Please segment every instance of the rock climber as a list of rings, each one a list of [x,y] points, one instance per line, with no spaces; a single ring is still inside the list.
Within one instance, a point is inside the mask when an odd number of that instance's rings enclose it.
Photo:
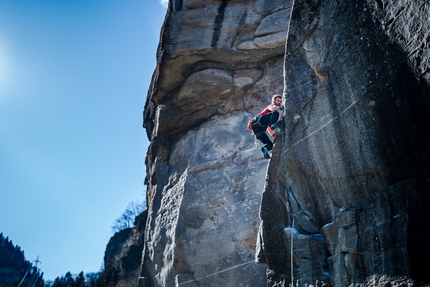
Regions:
[[[264,145],[261,149],[265,159],[270,159],[269,151],[271,151],[273,147],[273,142],[266,133],[266,129],[273,138],[274,134],[274,130],[277,124],[280,116],[279,110],[283,110],[282,101],[282,95],[275,94],[272,98],[271,104],[267,106],[264,110],[255,117],[252,122],[252,131],[256,138],[264,144]]]

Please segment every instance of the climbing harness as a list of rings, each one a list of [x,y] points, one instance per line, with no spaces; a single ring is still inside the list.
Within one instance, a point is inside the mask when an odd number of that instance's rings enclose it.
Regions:
[[[251,131],[254,130],[251,128],[255,125],[257,125],[261,127],[266,127],[260,123],[260,118],[261,118],[260,114],[252,118],[248,121],[247,129]]]
[[[260,123],[261,116],[257,116],[254,121],[253,124],[253,125],[257,125],[264,128],[267,126],[264,126],[264,125]]]
[[[256,138],[257,138],[263,134],[266,133],[266,129],[264,129],[264,131],[259,132],[255,133],[253,129],[253,126],[256,125],[263,128],[265,128],[267,127],[260,123],[260,121],[261,117],[259,113],[258,115],[252,118],[248,121],[247,129],[253,132],[251,133],[254,134]]]

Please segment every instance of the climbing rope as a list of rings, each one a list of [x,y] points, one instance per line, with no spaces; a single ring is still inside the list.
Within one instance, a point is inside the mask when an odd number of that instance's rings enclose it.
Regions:
[[[284,162],[285,174],[285,178],[287,186],[287,191],[291,198],[292,195],[291,188],[291,186],[289,180],[288,168],[287,166],[286,147],[285,142],[286,138],[285,123],[285,113],[283,116],[284,127],[281,131],[282,146],[282,150]],[[295,213],[294,215],[292,208],[291,210],[292,220],[291,237],[291,241],[290,260],[291,286],[295,285],[294,284],[294,268],[293,264],[294,254],[293,250],[294,248],[294,221]]]
[[[244,263],[233,266],[219,271],[208,275],[187,281],[179,283],[178,285],[181,285],[189,283],[198,281],[221,273],[235,269],[242,266],[247,265],[251,263],[255,263],[254,261],[251,261]]]
[[[293,261],[293,249],[294,227],[294,216],[292,216],[292,222],[291,239],[291,260],[290,265],[291,271],[290,269],[291,275],[291,286],[293,286],[294,282],[294,277],[293,272],[294,274]]]

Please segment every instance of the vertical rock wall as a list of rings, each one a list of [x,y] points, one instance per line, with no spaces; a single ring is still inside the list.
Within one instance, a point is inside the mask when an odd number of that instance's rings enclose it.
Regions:
[[[288,282],[299,280],[301,285],[324,281],[340,287],[372,281],[379,277],[412,279],[417,284],[430,281],[427,260],[430,254],[430,235],[428,227],[430,223],[430,87],[430,4],[425,0],[394,1],[384,0],[350,1],[328,0],[297,0],[294,4],[287,43],[285,70],[285,125],[278,137],[268,171],[267,184],[263,194],[259,235],[258,260],[269,267],[268,286],[287,286]]]
[[[144,124],[151,142],[146,160],[149,208],[140,286],[267,286],[286,286],[297,279],[300,285],[325,283],[334,286],[369,284],[392,280],[414,280],[416,284],[429,281],[427,259],[430,255],[430,235],[428,229],[430,221],[430,141],[430,50],[430,7],[427,1],[359,0],[296,0],[292,10],[290,1],[268,0],[251,1],[178,0],[170,2],[157,55],[158,62],[144,111]],[[273,154],[268,167],[245,127],[247,119],[261,110],[273,94],[283,91],[286,104],[284,126],[277,132]],[[284,62],[286,32],[288,37]]]
[[[143,256],[140,286],[266,286],[266,268],[256,263],[254,258],[259,222],[259,207],[266,174],[267,162],[255,145],[253,137],[246,129],[248,119],[259,112],[269,103],[273,94],[282,92],[285,43],[292,3],[288,1],[258,0],[254,1],[177,0],[171,1],[162,31],[157,58],[158,62],[153,77],[144,112],[144,124],[151,142],[146,160],[147,170],[147,186],[148,218]]]

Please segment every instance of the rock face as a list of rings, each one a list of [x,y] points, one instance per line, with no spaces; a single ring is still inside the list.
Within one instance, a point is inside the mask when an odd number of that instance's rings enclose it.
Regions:
[[[171,1],[162,31],[158,54],[158,64],[153,77],[144,112],[144,124],[151,142],[146,160],[147,170],[147,186],[148,217],[140,286],[266,286],[266,267],[256,263],[254,258],[259,222],[259,206],[264,185],[267,162],[255,146],[253,136],[246,129],[247,121],[269,104],[273,94],[282,93],[285,44],[291,5],[288,1],[208,1],[175,0]]]
[[[428,264],[422,264],[430,257],[430,152],[430,20],[430,6],[426,0],[389,1],[385,0],[302,0],[293,2],[276,0],[235,1],[195,0],[171,0],[163,28],[157,57],[158,61],[144,111],[144,124],[151,142],[146,159],[148,214],[140,286],[287,286],[292,281],[301,285],[324,284],[341,287],[356,284],[369,287],[375,282],[394,282],[392,286],[429,281]],[[268,166],[246,128],[246,121],[269,103],[271,95],[283,92],[286,105],[283,125],[277,132],[273,154]]]
[[[302,0],[294,3],[287,43],[285,70],[285,95],[286,108],[283,128],[275,146],[276,159],[270,162],[267,183],[263,195],[259,236],[258,260],[269,266],[269,286],[279,286],[297,280],[302,284],[313,284],[317,281],[329,283],[333,286],[347,286],[368,281],[375,276],[411,279],[417,283],[429,281],[427,258],[430,254],[429,214],[430,200],[430,133],[430,46],[430,4],[426,1],[370,1]]]
[[[115,233],[110,239],[106,247],[104,258],[104,267],[97,280],[96,286],[103,286],[116,287],[129,286],[136,283],[136,279],[139,275],[140,267],[142,256],[144,234],[147,218],[147,212],[146,210],[134,219],[134,227],[130,228],[127,228]]]

